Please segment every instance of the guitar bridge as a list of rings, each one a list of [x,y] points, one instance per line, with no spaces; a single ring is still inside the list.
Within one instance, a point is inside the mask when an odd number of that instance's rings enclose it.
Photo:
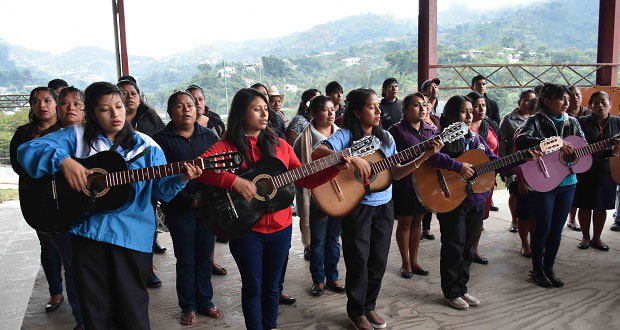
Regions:
[[[436,170],[438,178],[438,179],[441,189],[443,193],[446,198],[450,198],[451,196],[450,190],[449,189],[446,183],[445,179],[441,170],[439,169]]]
[[[539,157],[538,159],[538,163],[545,178],[549,178],[550,176],[548,172],[547,168],[544,161],[542,157]]]
[[[340,185],[339,185],[337,180],[335,178],[331,180],[330,181],[338,199],[338,201],[343,201],[345,198],[344,194],[342,192]]]
[[[226,208],[229,214],[229,217],[232,219],[238,219],[239,217],[233,202],[228,191],[226,191],[226,195],[228,200],[229,206]]]

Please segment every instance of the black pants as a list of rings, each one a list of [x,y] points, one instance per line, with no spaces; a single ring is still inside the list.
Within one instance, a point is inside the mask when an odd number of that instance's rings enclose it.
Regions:
[[[347,313],[350,318],[359,317],[375,309],[377,299],[386,267],[394,220],[394,212],[393,201],[379,206],[370,206],[362,204],[350,215],[342,219],[342,243],[344,259],[347,271],[346,275]]]
[[[485,204],[474,206],[465,206],[461,205],[451,212],[445,213],[436,213],[440,224],[441,240],[440,265],[441,285],[444,297],[451,299],[463,296],[467,291],[467,285],[470,275],[470,268],[474,252],[473,247],[482,227],[484,210]]]
[[[149,299],[146,284],[151,268],[151,253],[140,252],[78,236],[72,236],[73,268],[74,278],[84,319],[85,329],[150,329],[148,310]]]

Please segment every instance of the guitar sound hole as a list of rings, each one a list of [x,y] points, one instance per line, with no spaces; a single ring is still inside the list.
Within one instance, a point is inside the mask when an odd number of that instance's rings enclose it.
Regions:
[[[271,182],[271,180],[265,179],[259,179],[255,184],[257,188],[257,195],[264,197],[269,195],[273,192],[274,188]]]
[[[88,177],[88,186],[89,190],[99,192],[103,191],[106,187],[106,184],[104,180],[104,176],[100,174],[94,174]]]
[[[577,159],[575,153],[568,154],[566,153],[562,153],[562,159],[564,162],[565,163],[569,163],[569,162],[574,164]]]

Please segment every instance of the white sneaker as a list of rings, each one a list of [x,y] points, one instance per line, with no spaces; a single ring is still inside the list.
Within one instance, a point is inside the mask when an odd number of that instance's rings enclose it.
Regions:
[[[463,300],[470,306],[477,306],[481,303],[480,302],[478,299],[471,295],[467,293],[465,293],[462,297]]]
[[[469,308],[469,304],[462,298],[461,297],[453,298],[454,299],[444,297],[444,300],[451,306],[456,309],[465,309]]]

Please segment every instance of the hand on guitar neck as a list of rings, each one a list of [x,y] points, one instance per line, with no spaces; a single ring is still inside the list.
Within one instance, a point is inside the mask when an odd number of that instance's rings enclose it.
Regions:
[[[85,191],[88,183],[88,176],[94,173],[92,170],[88,169],[78,162],[70,157],[66,157],[60,164],[64,176],[72,189],[78,191]],[[189,181],[196,178],[201,175],[202,171],[198,166],[195,166],[185,162],[183,165],[185,169],[180,178],[181,182]]]

